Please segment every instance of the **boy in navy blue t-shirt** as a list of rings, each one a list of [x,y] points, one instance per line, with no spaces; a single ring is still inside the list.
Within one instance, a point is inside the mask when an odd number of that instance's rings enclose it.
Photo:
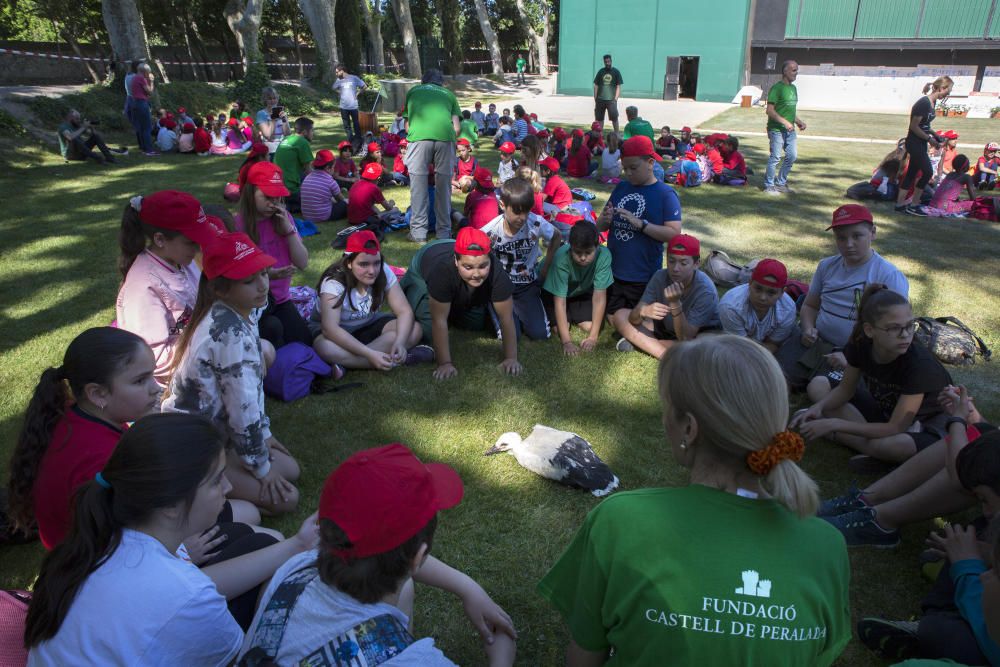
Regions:
[[[612,324],[620,334],[627,337],[636,329],[627,319],[631,310],[639,302],[650,279],[663,265],[663,244],[681,232],[681,205],[676,193],[669,185],[657,180],[653,173],[653,164],[661,159],[647,136],[637,136],[624,141],[621,147],[623,181],[617,185],[598,219],[599,231],[608,231],[608,247],[612,255],[612,270],[614,281],[608,290],[607,312]]]

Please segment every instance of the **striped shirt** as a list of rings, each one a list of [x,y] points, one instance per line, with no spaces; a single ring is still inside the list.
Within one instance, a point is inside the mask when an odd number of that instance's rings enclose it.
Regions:
[[[314,222],[319,222],[328,220],[331,214],[332,206],[332,199],[340,194],[341,188],[330,174],[326,170],[316,169],[307,174],[302,182],[300,191],[301,207],[302,214],[305,219]]]

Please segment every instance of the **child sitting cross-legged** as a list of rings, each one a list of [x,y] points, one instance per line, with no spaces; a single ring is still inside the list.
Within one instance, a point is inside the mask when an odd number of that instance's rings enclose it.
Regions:
[[[347,200],[333,176],[335,158],[331,150],[323,149],[316,153],[312,170],[304,176],[300,189],[300,202],[302,216],[307,220],[314,222],[337,220],[344,218],[347,212]]]
[[[514,157],[516,147],[513,143],[508,141],[501,144],[499,147],[500,156],[497,171],[498,180],[500,185],[513,178],[518,167],[519,163]]]
[[[400,214],[393,200],[386,200],[377,183],[384,171],[380,163],[371,162],[364,166],[361,176],[361,180],[355,183],[351,189],[347,206],[347,217],[350,225],[375,222],[388,214]],[[385,209],[382,213],[378,213],[375,208],[376,203],[380,205]]]
[[[516,634],[509,616],[472,578],[431,556],[439,511],[459,505],[463,494],[463,482],[452,468],[443,464],[422,464],[406,446],[396,443],[356,452],[328,476],[319,499],[319,548],[291,558],[275,575],[264,594],[239,656],[249,664],[360,664],[361,655],[368,659],[364,664],[391,664],[442,667],[454,665],[428,638],[416,639],[411,633],[416,581],[458,595],[474,628],[481,635],[489,666],[513,665]]]
[[[630,351],[633,346],[658,359],[676,343],[694,339],[702,329],[719,329],[718,302],[717,290],[709,277],[698,269],[700,260],[700,243],[697,238],[686,234],[676,234],[667,244],[667,268],[657,271],[650,280],[642,296],[627,318],[632,330],[621,331],[624,343],[619,342],[617,350]]]
[[[458,227],[469,225],[475,228],[480,229],[499,215],[499,206],[492,174],[488,169],[479,167],[474,174],[475,187],[466,197],[463,212],[453,211],[452,216]]]
[[[396,185],[409,186],[410,182],[409,170],[405,163],[405,159],[408,148],[408,141],[404,138],[398,142],[399,151],[393,159],[393,165],[391,179]]]
[[[722,170],[715,177],[715,182],[724,185],[746,185],[747,167],[743,156],[739,149],[739,139],[732,136],[726,136],[718,145],[718,149],[722,162]]]
[[[916,325],[908,299],[877,282],[866,289],[861,299],[858,320],[843,352],[847,365],[841,381],[827,375],[818,375],[810,381],[806,391],[814,402],[811,407],[796,414],[791,423],[809,440],[826,437],[863,454],[852,461],[854,466],[871,464],[870,458],[892,462],[903,461],[942,437],[947,416],[938,404],[939,393],[952,382],[950,375],[930,351],[914,340]]]
[[[508,181],[502,186],[500,199],[503,213],[482,227],[491,242],[493,251],[503,271],[507,273],[513,286],[514,323],[518,336],[522,331],[534,341],[549,338],[550,330],[541,297],[541,287],[556,251],[562,243],[562,238],[553,225],[544,218],[530,212],[534,202],[534,192],[530,183],[520,177]],[[547,245],[545,266],[539,271],[537,265],[541,254],[540,239],[544,239]]]
[[[558,173],[560,166],[557,160],[552,157],[547,157],[539,162],[539,170],[545,182],[542,192],[545,196],[543,208],[547,215],[554,215],[573,203],[573,197],[570,188]]]
[[[967,215],[971,210],[976,199],[973,178],[968,172],[970,161],[964,154],[960,154],[953,159],[953,170],[945,176],[937,187],[926,210],[929,217],[961,217]],[[968,195],[968,199],[960,200],[963,189]]]
[[[607,302],[607,290],[613,281],[610,250],[599,243],[599,236],[595,225],[585,221],[579,221],[570,229],[568,245],[559,247],[554,256],[545,280],[542,298],[550,322],[554,322],[565,354],[575,357],[581,350],[586,352],[595,349],[599,337]],[[578,347],[572,340],[569,329],[573,323],[588,334]]]
[[[473,175],[475,171],[479,166],[478,162],[472,154],[472,147],[470,141],[464,137],[460,137],[457,141],[456,150],[457,158],[455,161],[452,178],[452,187],[454,191],[469,192],[473,186],[474,180]]]
[[[358,168],[352,156],[352,142],[344,140],[338,144],[338,151],[339,153],[334,166],[334,177],[338,184],[343,189],[348,189],[359,180]]]
[[[731,288],[719,301],[719,320],[726,333],[748,337],[761,344],[774,354],[780,346],[793,332],[797,313],[794,302],[784,291],[787,280],[787,270],[782,263],[774,259],[762,259],[755,267],[749,283]]]
[[[383,259],[379,243],[373,231],[356,231],[348,237],[344,256],[325,270],[318,285],[320,300],[310,319],[310,328],[315,337],[313,348],[325,361],[348,368],[388,370],[403,364],[410,365],[433,360],[433,350],[427,345],[418,345],[423,334],[395,276]],[[393,313],[379,313],[382,303],[388,303]]]

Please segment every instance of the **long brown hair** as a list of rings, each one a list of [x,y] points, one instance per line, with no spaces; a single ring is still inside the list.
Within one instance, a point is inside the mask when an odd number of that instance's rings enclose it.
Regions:
[[[127,276],[128,272],[138,256],[145,249],[156,233],[161,233],[167,239],[177,238],[181,232],[153,226],[143,222],[140,217],[139,212],[130,202],[125,205],[122,215],[119,236],[120,253],[118,267],[124,281]]]
[[[863,325],[868,324],[874,326],[888,308],[903,305],[910,305],[906,297],[890,289],[887,285],[879,283],[873,283],[868,285],[861,297],[857,313],[857,318],[850,337],[851,343],[858,345],[863,342],[866,337]]]
[[[355,308],[351,296],[352,292],[360,284],[350,268],[351,264],[360,253],[345,253],[340,260],[330,265],[319,278],[316,290],[320,293],[323,282],[328,279],[334,280],[345,286],[345,292],[333,307],[340,308],[346,299],[352,309]],[[375,313],[380,309],[384,301],[387,281],[384,270],[384,257],[380,254],[379,272],[373,285],[369,288],[372,301],[371,312]]]
[[[169,371],[171,379],[185,356],[195,331],[216,302],[222,298],[230,289],[234,281],[223,276],[209,280],[203,272],[199,281],[197,297],[190,320],[184,329],[176,346]],[[167,387],[168,394],[172,383],[168,380]]]

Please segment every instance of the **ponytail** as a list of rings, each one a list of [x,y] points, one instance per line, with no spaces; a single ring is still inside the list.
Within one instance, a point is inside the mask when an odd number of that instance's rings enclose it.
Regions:
[[[44,558],[27,615],[24,637],[25,646],[29,648],[55,636],[87,577],[115,552],[121,541],[123,529],[136,526],[147,520],[155,511],[181,504],[188,510],[201,484],[212,471],[223,450],[222,436],[210,421],[200,416],[181,413],[147,415],[125,432],[97,481],[91,481],[81,487],[75,497],[74,518],[67,538]]]
[[[34,501],[33,490],[41,462],[51,443],[53,431],[64,415],[67,404],[75,398],[80,401],[88,384],[110,386],[114,378],[133,358],[137,350],[146,345],[142,338],[126,330],[109,327],[99,327],[86,330],[75,338],[66,349],[61,368],[47,368],[42,374],[26,409],[23,423],[9,464],[10,474],[8,489],[9,513],[18,529],[27,530],[34,524]]]
[[[255,244],[260,244],[259,233],[257,227],[257,221],[260,216],[256,206],[255,195],[258,187],[248,182],[241,187],[240,198],[238,204],[238,211],[243,227],[242,231],[246,233]]]
[[[932,90],[939,90],[953,85],[953,80],[948,76],[941,76],[923,86],[923,94],[927,94]]]
[[[761,485],[773,498],[800,517],[814,515],[819,502],[818,486],[794,461],[801,457],[804,448],[798,435],[784,433],[788,417],[788,393],[785,378],[774,356],[760,345],[746,338],[730,335],[699,338],[671,348],[661,361],[659,368],[659,389],[664,408],[678,415],[691,414],[698,423],[698,434],[691,446],[696,449],[710,448],[714,457],[733,468],[748,469],[760,476]],[[736,366],[742,370],[735,377],[731,372]]]
[[[883,312],[890,307],[901,305],[908,305],[907,298],[890,289],[885,284],[877,283],[871,283],[865,290],[861,298],[857,311],[857,319],[855,323],[849,341],[855,345],[860,345],[866,337],[864,330],[864,324],[874,325],[881,317]]]
[[[173,239],[182,233],[177,231],[160,228],[142,222],[140,215],[142,196],[135,196],[127,203],[123,211],[119,235],[120,256],[119,261],[119,270],[122,276],[122,280],[126,279],[129,270],[138,256],[143,252],[156,233],[161,233],[168,239]]]

